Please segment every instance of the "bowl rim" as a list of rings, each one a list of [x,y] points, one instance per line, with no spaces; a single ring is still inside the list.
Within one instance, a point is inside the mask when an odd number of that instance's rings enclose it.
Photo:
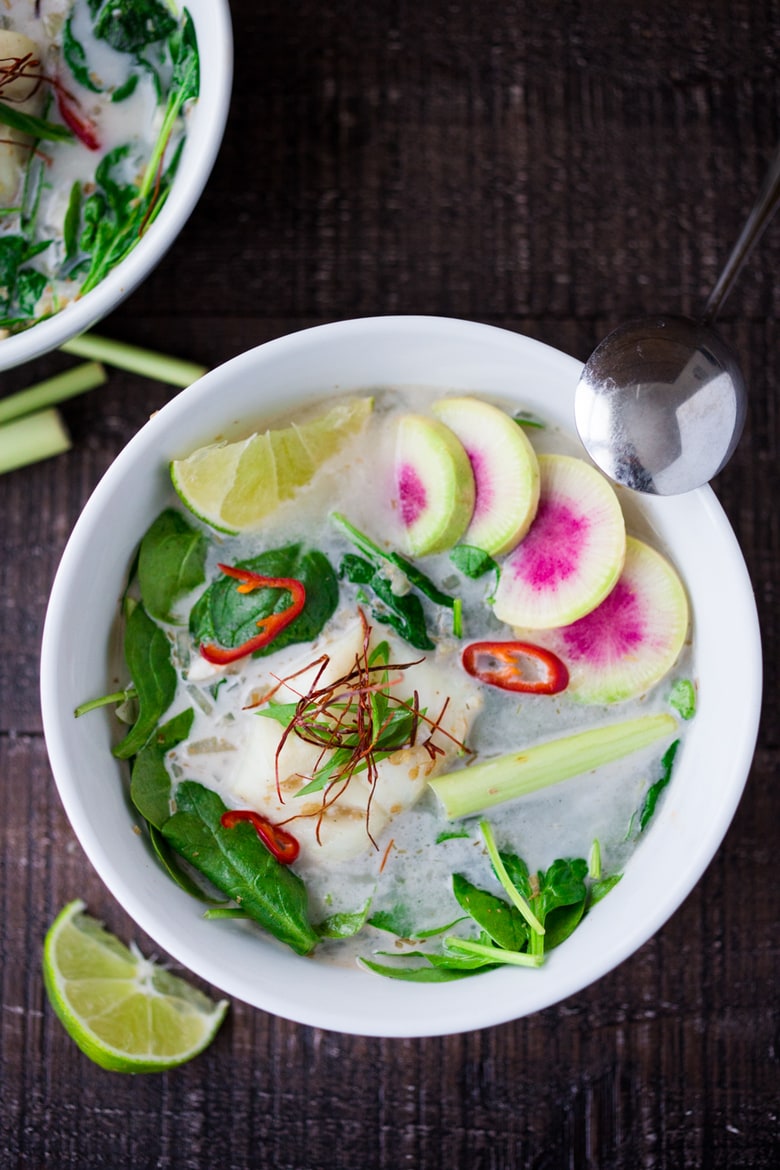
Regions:
[[[144,235],[146,247],[139,244],[90,291],[52,316],[29,328],[0,340],[0,371],[11,369],[42,356],[91,328],[111,312],[141,284],[163,258],[178,236],[200,200],[219,153],[228,118],[233,79],[233,35],[229,0],[195,0],[195,5],[200,4],[210,23],[209,50],[221,67],[201,71],[200,92],[197,103],[197,150],[185,146],[176,179],[183,175],[187,182],[175,182],[163,207]],[[181,9],[193,6],[182,2]]]
[[[734,815],[748,777],[758,732],[762,686],[761,642],[754,596],[744,560],[726,515],[710,486],[681,497],[650,497],[644,505],[668,517],[676,508],[714,531],[725,555],[723,577],[731,583],[740,604],[732,618],[738,625],[737,664],[742,710],[728,747],[729,781],[716,810],[707,807],[707,824],[668,849],[678,864],[674,879],[649,899],[642,884],[645,866],[631,865],[610,899],[620,900],[620,936],[605,953],[589,954],[599,935],[588,918],[562,949],[551,953],[542,971],[552,973],[549,988],[535,986],[522,1005],[517,1003],[506,977],[516,973],[499,971],[481,978],[493,980],[494,995],[470,995],[467,1012],[462,991],[471,981],[434,985],[436,998],[419,994],[421,986],[380,980],[382,992],[368,993],[349,1013],[323,993],[321,1001],[305,1002],[296,977],[281,986],[262,986],[260,993],[236,972],[225,973],[211,953],[206,955],[191,935],[172,934],[153,901],[132,887],[85,817],[78,793],[78,769],[68,753],[66,719],[73,720],[57,687],[56,661],[68,613],[69,580],[88,547],[105,506],[147,445],[160,447],[159,435],[175,426],[178,419],[193,415],[227,379],[319,346],[337,343],[340,347],[422,336],[441,344],[461,336],[518,357],[537,356],[575,385],[582,363],[543,343],[498,327],[444,317],[413,315],[358,318],[309,328],[268,341],[234,357],[174,397],[126,444],[95,488],[74,527],[56,573],[44,626],[41,660],[41,698],[44,732],[55,782],[74,831],[98,875],[134,921],[180,963],[227,994],[292,1021],[345,1033],[391,1037],[443,1035],[496,1025],[544,1009],[591,985],[625,960],[651,938],[678,909],[715,856]],[[332,970],[317,965],[318,977],[327,990],[335,987]],[[588,957],[586,975],[563,954]],[[674,828],[675,809],[660,809],[667,829]],[[190,896],[173,890],[184,908]],[[642,907],[642,913],[632,914],[631,897]]]

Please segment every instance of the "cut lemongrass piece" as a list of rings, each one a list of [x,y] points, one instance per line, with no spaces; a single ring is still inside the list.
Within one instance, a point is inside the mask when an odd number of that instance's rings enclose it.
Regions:
[[[0,474],[41,461],[69,450],[71,446],[71,440],[57,408],[50,408],[14,420],[0,427]]]
[[[670,715],[663,713],[619,722],[545,742],[434,778],[428,782],[450,819],[464,817],[587,772],[630,754],[675,733],[678,722]]]
[[[61,351],[80,357],[100,361],[106,364],[182,388],[196,381],[207,372],[207,367],[164,354],[126,343],[113,340],[91,333],[85,333],[64,343],[61,347]]]
[[[15,419],[57,404],[106,383],[107,377],[104,367],[99,362],[89,361],[54,376],[26,389],[0,400],[0,425]]]

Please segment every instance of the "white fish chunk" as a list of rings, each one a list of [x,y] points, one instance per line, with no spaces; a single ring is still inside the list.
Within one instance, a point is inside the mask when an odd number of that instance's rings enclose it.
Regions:
[[[371,647],[384,640],[390,644],[390,664],[422,661],[403,672],[402,680],[391,687],[391,695],[410,701],[416,691],[420,707],[434,721],[445,709],[439,728],[433,729],[421,721],[415,746],[401,748],[376,764],[376,785],[370,785],[365,771],[351,776],[347,784],[336,779],[328,789],[300,797],[296,795],[323,763],[322,749],[290,733],[279,751],[284,729],[273,719],[248,710],[241,714],[246,723],[241,759],[226,786],[238,806],[252,808],[276,823],[284,822],[301,844],[301,857],[308,861],[343,861],[371,849],[394,818],[411,808],[424,792],[429,778],[452,764],[466,738],[482,701],[476,686],[449,655],[426,656],[384,631],[372,630]],[[337,640],[320,639],[303,658],[285,664],[284,678],[303,668],[303,672],[280,687],[273,696],[276,702],[292,702],[307,693],[323,663],[315,663],[325,652],[330,656],[317,685],[322,687],[345,676],[363,653],[363,625],[355,620]],[[433,753],[424,745],[429,737],[438,750]],[[389,677],[401,677],[391,669]]]

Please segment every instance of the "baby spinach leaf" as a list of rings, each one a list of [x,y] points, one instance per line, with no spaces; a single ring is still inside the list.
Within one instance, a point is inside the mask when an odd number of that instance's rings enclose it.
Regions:
[[[588,870],[587,862],[583,859],[556,859],[543,875],[538,874],[539,888],[535,908],[541,920],[545,922],[550,912],[562,906],[568,906],[585,899],[585,880]]]
[[[375,962],[361,957],[360,964],[373,972],[398,981],[428,983],[441,983],[471,976],[474,972],[470,965],[457,966],[451,965],[438,966],[434,965],[411,967],[398,967]],[[483,965],[479,964],[478,969]]]
[[[188,708],[161,725],[137,754],[132,767],[130,793],[134,805],[148,822],[160,830],[171,814],[171,779],[165,764],[165,757],[170,750],[189,736],[194,718],[194,708]]]
[[[352,937],[358,933],[366,923],[371,904],[371,897],[357,911],[349,912],[340,912],[329,916],[316,925],[316,929],[321,938],[338,939],[343,939]]]
[[[339,575],[351,583],[358,584],[370,584],[376,572],[376,566],[368,560],[355,554],[347,553],[342,558],[339,569]]]
[[[124,642],[125,661],[136,692],[138,704],[138,717],[128,733],[112,750],[116,758],[127,759],[137,754],[154,732],[161,718],[174,699],[178,676],[171,661],[171,645],[165,633],[148,615],[140,603],[131,612],[126,622]]]
[[[669,703],[685,721],[689,720],[694,716],[696,709],[696,694],[693,682],[688,679],[677,679],[672,687],[669,697]]]
[[[500,850],[499,855],[510,880],[516,889],[525,900],[530,902],[534,894],[531,884],[528,866],[522,858],[512,852]]]
[[[183,860],[173,849],[160,830],[148,822],[147,826],[152,847],[156,857],[167,874],[177,885],[187,893],[201,901],[213,905],[216,899],[208,893],[197,883],[192,875],[183,868]]]
[[[513,414],[514,421],[522,427],[526,427],[538,429],[546,429],[547,423],[541,418],[532,412],[521,410]]]
[[[484,575],[492,570],[498,572],[498,564],[491,555],[474,546],[463,544],[458,544],[450,551],[449,558],[455,567],[464,575],[471,579],[477,579]]]
[[[27,242],[23,236],[1,236],[0,241],[0,313],[7,313],[14,299],[18,270],[26,252]]]
[[[383,549],[348,521],[343,514],[335,512],[332,516],[333,521],[342,529],[349,538],[376,566],[383,561],[388,562],[404,573],[411,585],[436,604],[448,608],[453,608],[456,599],[441,590],[432,579],[415,565],[395,551]]]
[[[44,273],[32,268],[23,268],[18,271],[16,286],[16,303],[19,316],[24,317],[31,317],[35,315],[36,308],[48,282],[48,278]]]
[[[88,0],[90,13],[93,18],[93,30],[96,37],[107,42],[111,47],[120,52],[135,53],[147,46],[170,36],[176,27],[176,22],[168,7],[159,0]]]
[[[668,748],[661,760],[661,776],[648,790],[639,816],[640,832],[644,830],[655,812],[658,801],[663,791],[669,784],[676,754],[680,741],[676,739]]]
[[[376,911],[368,920],[369,924],[376,928],[393,934],[399,938],[415,938],[413,918],[407,907],[400,903],[389,909]]]
[[[528,926],[517,909],[488,891],[478,888],[461,874],[454,874],[452,880],[453,892],[458,903],[487,934],[499,946],[508,950],[520,951],[528,944]]]
[[[208,545],[205,536],[187,521],[176,509],[168,508],[157,517],[145,534],[140,544],[137,573],[142,600],[149,615],[160,621],[173,623],[178,620],[174,612],[175,603],[205,581],[205,562]]]
[[[413,647],[421,650],[434,649],[435,645],[428,635],[423,607],[419,598],[413,593],[398,595],[393,591],[392,582],[378,570],[371,579],[370,586],[376,597],[383,605],[378,608],[372,608],[372,616],[381,623],[388,625]]]
[[[227,809],[218,794],[193,781],[185,781],[178,785],[175,795],[177,810],[163,826],[162,832],[173,848],[252,918],[278,939],[300,954],[308,954],[317,944],[319,938],[308,917],[306,888],[301,879],[288,867],[280,864],[262,843],[253,827],[248,822],[240,822],[229,830],[221,825],[221,816]]]
[[[622,877],[621,873],[620,874],[606,875],[593,881],[589,888],[586,910],[600,901],[618,884]]]
[[[532,904],[535,911],[545,927],[544,948],[546,952],[558,945],[568,937],[579,923],[585,911],[587,896],[585,881],[588,871],[587,862],[583,859],[556,859],[543,875],[538,875],[539,892]]]
[[[327,558],[318,550],[307,550],[297,543],[275,550],[271,550],[239,563],[236,567],[273,578],[287,577],[302,581],[307,592],[303,612],[270,643],[255,654],[262,656],[290,644],[313,641],[335,611],[338,601],[338,580]],[[247,593],[239,592],[234,578],[222,574],[205,591],[194,605],[190,615],[190,631],[195,643],[216,644],[227,649],[239,647],[257,634],[257,622],[270,614],[284,611],[289,605],[289,591],[277,588],[259,588]]]
[[[72,27],[73,17],[71,13],[66,21],[63,31],[62,44],[62,50],[63,56],[69,66],[74,77],[83,87],[95,93],[102,92],[101,88],[96,82],[90,68],[85,50],[82,44],[75,35]]]

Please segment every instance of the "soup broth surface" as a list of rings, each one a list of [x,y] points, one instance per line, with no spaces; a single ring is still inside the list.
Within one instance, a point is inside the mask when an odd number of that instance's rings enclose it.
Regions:
[[[457,572],[446,553],[420,559],[419,564],[441,589],[463,598],[463,636],[453,635],[451,611],[424,602],[436,649],[424,654],[408,646],[371,614],[371,606],[354,585],[341,581],[338,609],[314,643],[298,644],[222,668],[204,663],[184,626],[170,628],[179,679],[177,696],[168,716],[192,706],[196,715],[190,737],[171,752],[166,763],[173,782],[189,778],[215,790],[229,807],[245,807],[246,779],[255,767],[272,781],[273,754],[258,755],[255,733],[259,718],[280,738],[283,728],[257,714],[256,697],[324,655],[337,656],[343,639],[353,637],[361,609],[372,629],[372,645],[387,638],[393,664],[427,660],[402,672],[410,688],[418,671],[424,696],[428,667],[436,671],[438,703],[444,690],[467,752],[438,736],[449,749],[445,770],[452,770],[579,730],[668,709],[669,690],[674,679],[693,677],[692,651],[688,644],[670,676],[640,698],[604,706],[582,703],[564,692],[553,695],[517,694],[489,686],[464,673],[459,654],[469,641],[512,638],[512,631],[496,620],[489,603],[494,574],[473,581]],[[417,800],[374,834],[370,814],[365,819],[363,848],[347,859],[323,856],[309,838],[293,868],[306,881],[312,921],[356,912],[370,899],[372,916],[386,914],[409,922],[409,936],[446,925],[459,917],[452,891],[452,874],[463,874],[478,887],[500,890],[490,869],[477,816],[448,822],[433,791],[424,784]],[[331,515],[338,511],[379,545],[403,552],[390,470],[396,423],[403,413],[425,411],[442,392],[419,387],[393,387],[374,392],[375,406],[366,428],[292,500],[279,506],[258,531],[231,538],[208,531],[207,584],[219,576],[219,563],[235,564],[264,551],[296,542],[322,551],[337,570],[345,553],[355,551]],[[597,840],[605,873],[621,874],[639,842],[635,817],[649,786],[658,780],[663,744],[491,809],[486,814],[499,846],[523,857],[532,872],[545,869],[557,858],[588,858]],[[353,939],[324,941],[315,953],[327,962],[348,963],[374,949],[402,953],[404,944],[385,931],[366,926]],[[527,432],[537,452],[579,453],[572,438],[551,427]],[[658,545],[639,507],[632,502],[625,510],[628,532]],[[296,796],[285,796],[283,818],[296,816]],[[179,605],[183,622],[202,589]],[[235,923],[235,929],[256,929],[251,923]],[[295,835],[295,818],[285,826]],[[511,412],[513,404],[496,402]]]

